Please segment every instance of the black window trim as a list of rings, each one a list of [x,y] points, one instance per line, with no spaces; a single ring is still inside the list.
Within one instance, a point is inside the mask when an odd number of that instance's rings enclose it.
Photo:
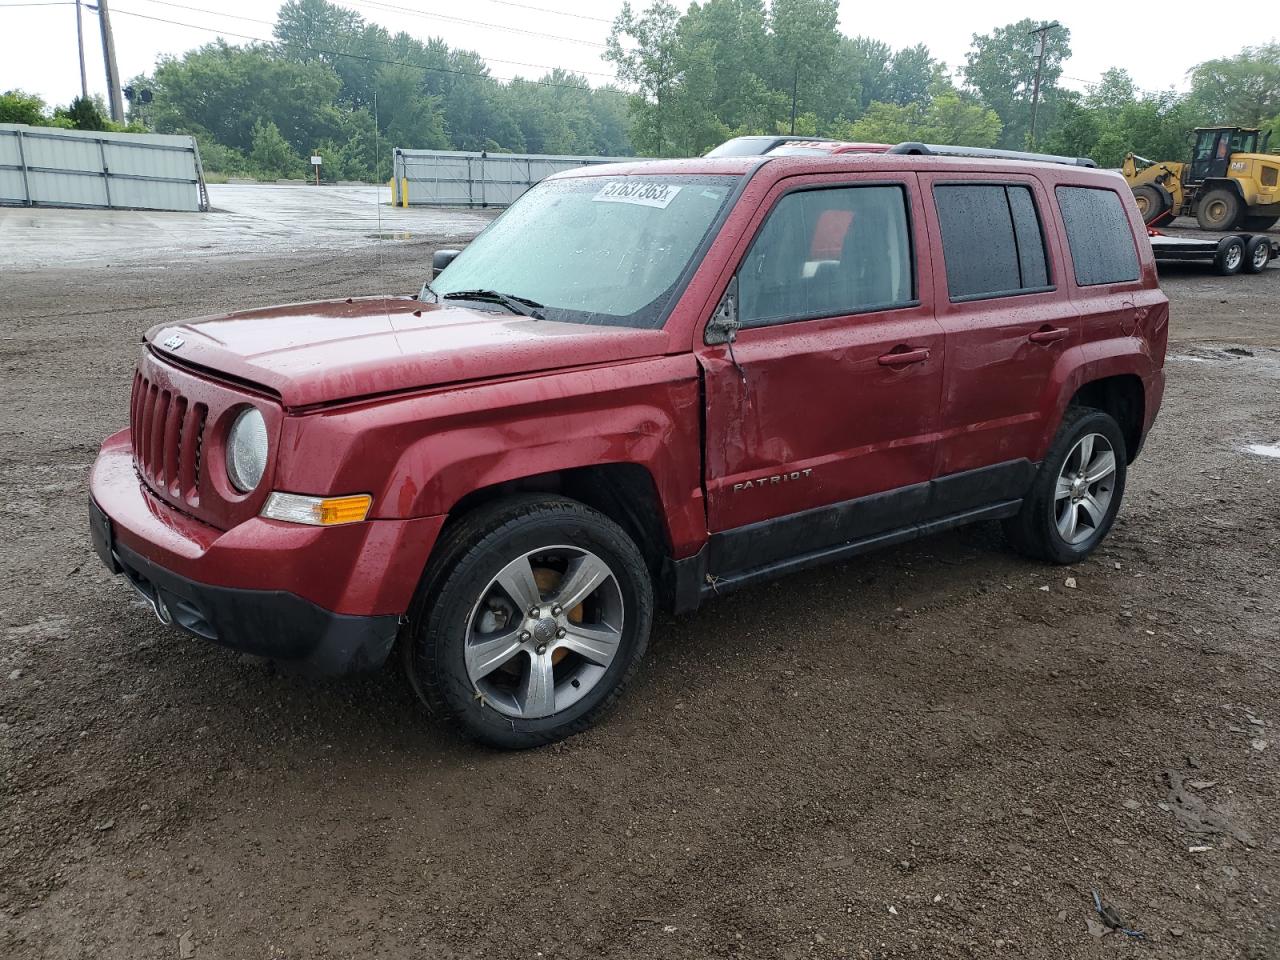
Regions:
[[[859,316],[874,313],[885,313],[903,309],[917,308],[921,305],[918,262],[911,193],[905,176],[901,179],[884,179],[813,183],[798,185],[788,188],[777,197],[759,224],[747,248],[739,259],[732,276],[738,278],[742,266],[749,257],[770,219],[785,198],[798,193],[826,190],[890,186],[899,188],[903,197],[906,221],[912,296],[909,301],[874,304],[838,313],[820,312],[797,315],[783,318],[738,322],[741,330],[763,329],[816,320]]]
[[[1035,178],[1030,177],[1026,179],[993,179],[933,180],[930,186],[930,192],[933,198],[935,215],[939,222],[939,253],[943,263],[943,274],[945,283],[946,263],[945,243],[941,233],[941,219],[937,210],[936,188],[940,186],[1001,186],[1006,188],[1006,205],[1008,202],[1007,187],[1016,186],[1028,189],[1039,226],[1046,270],[1051,283],[1035,287],[1021,287],[1010,290],[951,296],[948,283],[948,302],[955,304],[1055,292],[1058,288],[1053,262],[1048,245],[1045,224],[1033,185],[1040,182]],[[1012,210],[1010,210],[1011,218],[1010,224],[1014,234],[1015,252],[1019,253],[1018,261],[1019,273],[1021,277],[1021,256],[1018,250],[1018,234],[1012,220]]]
[[[1137,274],[1131,279],[1104,281],[1092,283],[1081,283],[1079,275],[1079,271],[1070,240],[1070,232],[1067,228],[1065,215],[1061,209],[1061,201],[1057,191],[1061,189],[1074,189],[1093,190],[1111,193],[1116,197],[1124,211],[1124,199],[1118,191],[1108,186],[1066,182],[1054,184],[1054,198],[1064,227],[1066,254],[1070,258],[1072,275],[1076,288],[1081,290],[1102,287],[1122,287],[1135,286],[1139,288],[1143,285],[1143,265],[1141,253],[1137,245],[1132,225],[1127,232],[1132,246]],[[1126,223],[1130,223],[1126,211]]]

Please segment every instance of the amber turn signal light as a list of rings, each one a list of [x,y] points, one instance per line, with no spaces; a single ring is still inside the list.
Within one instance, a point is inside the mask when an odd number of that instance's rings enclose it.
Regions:
[[[372,497],[366,494],[331,497],[319,497],[277,492],[273,492],[268,498],[261,512],[263,517],[289,522],[320,526],[332,526],[359,522],[365,520],[371,507]]]

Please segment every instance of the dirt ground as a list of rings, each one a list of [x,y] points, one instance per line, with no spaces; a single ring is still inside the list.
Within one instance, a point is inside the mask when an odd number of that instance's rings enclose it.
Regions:
[[[416,289],[429,262],[430,246],[416,241],[371,248],[326,255],[3,272],[0,276],[0,957],[13,958],[312,958],[1089,957],[1125,953],[1184,958],[1280,958],[1280,461],[1246,449],[1280,442],[1280,266],[1259,277],[1215,278],[1189,268],[1165,276],[1174,311],[1166,404],[1131,480],[1118,524],[1096,557],[1075,569],[1048,568],[1014,557],[994,526],[980,526],[753,589],[658,626],[647,664],[615,713],[600,727],[557,747],[514,755],[478,749],[424,716],[397,670],[345,681],[304,680],[163,628],[89,552],[85,478],[100,439],[123,424],[140,331],[162,320],[269,302]],[[1099,926],[1094,890],[1142,939]]]

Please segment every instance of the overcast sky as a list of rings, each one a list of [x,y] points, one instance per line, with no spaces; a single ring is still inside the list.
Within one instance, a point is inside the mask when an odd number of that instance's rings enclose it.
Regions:
[[[847,35],[866,34],[898,47],[923,42],[953,69],[962,63],[972,35],[1026,17],[1059,19],[1072,30],[1073,58],[1065,65],[1066,84],[1083,90],[1111,65],[1127,67],[1142,89],[1186,88],[1186,70],[1202,60],[1236,53],[1244,42],[1259,44],[1275,38],[1280,29],[1245,37],[1234,17],[1197,17],[1194,29],[1171,29],[1152,20],[1151,4],[1080,0],[1070,4],[1017,0],[980,0],[976,2],[872,3],[844,0],[840,27]],[[600,59],[609,24],[623,0],[358,0],[341,3],[394,32],[402,30],[420,38],[439,36],[452,46],[476,50],[488,60],[495,77],[535,76],[555,65],[586,74],[594,85],[608,81],[612,67]],[[270,38],[276,3],[266,0],[110,0],[121,80],[150,71],[159,55],[178,55],[221,34],[231,43]],[[17,88],[36,93],[51,103],[66,103],[80,92],[74,3],[43,0],[0,0],[0,91]],[[88,8],[83,12],[89,92],[105,93],[98,17]]]

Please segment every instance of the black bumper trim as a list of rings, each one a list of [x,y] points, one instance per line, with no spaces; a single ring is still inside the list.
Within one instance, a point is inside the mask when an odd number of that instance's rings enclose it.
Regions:
[[[292,593],[208,585],[182,577],[138,554],[112,538],[109,521],[97,505],[90,502],[91,532],[95,547],[113,573],[121,573],[152,606],[162,622],[170,622],[193,635],[245,653],[266,657],[311,673],[333,675],[377,669],[384,663],[396,639],[400,619],[397,615],[359,616],[334,613]]]

